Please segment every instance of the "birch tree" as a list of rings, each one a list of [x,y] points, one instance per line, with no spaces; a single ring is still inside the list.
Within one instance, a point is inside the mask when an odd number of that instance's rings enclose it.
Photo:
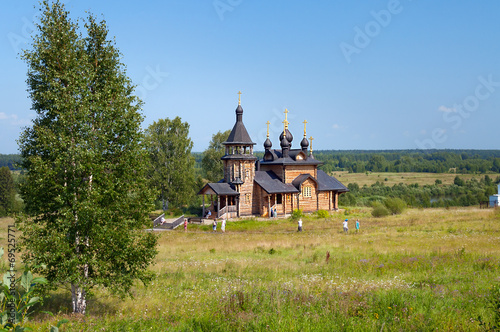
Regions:
[[[43,1],[31,48],[25,51],[22,56],[28,67],[27,83],[29,93],[36,116],[31,126],[25,129],[19,140],[20,149],[27,175],[20,190],[26,206],[27,215],[21,217],[23,260],[35,272],[45,275],[53,287],[64,285],[71,287],[73,312],[85,314],[88,298],[95,286],[103,286],[120,295],[128,294],[136,278],[146,282],[153,276],[147,269],[156,254],[156,236],[143,230],[148,221],[147,214],[152,208],[152,195],[146,184],[145,169],[147,155],[143,147],[141,103],[134,95],[134,87],[125,72],[120,53],[109,38],[105,20],[99,22],[91,15],[84,22],[83,27],[71,19],[62,3]]]

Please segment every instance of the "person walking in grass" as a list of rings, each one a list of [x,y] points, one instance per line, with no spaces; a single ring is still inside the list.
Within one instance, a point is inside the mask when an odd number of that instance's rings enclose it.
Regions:
[[[213,224],[213,231],[216,232],[217,230],[217,223],[216,219],[214,219]]]
[[[359,231],[360,226],[359,219],[357,219],[356,222],[355,226],[356,230],[356,233],[360,232]]]
[[[299,217],[298,224],[298,231],[301,232],[302,230],[302,221]]]
[[[185,233],[187,230],[187,226],[188,222],[186,217],[184,220],[184,229]]]
[[[224,234],[225,233],[226,221],[226,219],[224,218],[221,223],[221,230]]]
[[[348,219],[345,219],[343,223],[343,229],[346,235],[347,233],[348,235]]]

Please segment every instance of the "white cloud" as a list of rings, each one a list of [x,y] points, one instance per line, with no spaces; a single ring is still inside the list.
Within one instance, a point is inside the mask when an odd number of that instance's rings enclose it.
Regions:
[[[0,112],[0,121],[6,120],[4,122],[10,124],[8,125],[17,126],[25,126],[30,124],[31,123],[29,119],[27,119],[19,118],[18,115],[14,114],[8,114],[4,112]]]
[[[443,105],[440,105],[438,109],[439,111],[447,113],[456,112],[456,109],[452,107],[447,107]]]
[[[332,128],[335,129],[340,129],[341,127],[337,124],[333,124]]]

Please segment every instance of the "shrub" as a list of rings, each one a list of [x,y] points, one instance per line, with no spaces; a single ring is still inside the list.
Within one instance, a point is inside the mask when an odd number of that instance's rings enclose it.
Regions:
[[[294,209],[291,215],[291,219],[293,220],[297,220],[302,217],[303,217],[303,210],[301,209]]]
[[[403,200],[399,198],[387,198],[384,203],[385,207],[389,210],[391,214],[400,214],[406,209],[407,205],[407,203]]]
[[[316,214],[318,218],[322,218],[325,219],[329,217],[329,212],[325,210],[318,210],[316,213]]]
[[[372,207],[373,205],[372,216],[377,217],[382,217],[387,216],[391,213],[390,212],[385,206],[378,202],[373,202]]]

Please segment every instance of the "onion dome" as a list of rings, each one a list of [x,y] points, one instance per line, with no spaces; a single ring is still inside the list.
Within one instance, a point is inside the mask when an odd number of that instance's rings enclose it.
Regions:
[[[300,144],[303,151],[307,151],[307,149],[309,146],[309,142],[306,137],[304,137],[301,142]]]
[[[269,150],[272,146],[272,142],[268,139],[270,138],[267,138],[264,143],[263,145],[264,145],[265,150]]]
[[[288,129],[285,129],[286,137],[286,139],[289,145],[290,148],[291,146],[291,144],[293,140],[293,136]],[[280,141],[282,141],[284,134],[283,136],[283,132],[282,132],[279,137]]]
[[[284,134],[280,135],[280,144],[281,148],[289,148],[290,146],[290,144],[285,135],[284,137],[283,135]]]

